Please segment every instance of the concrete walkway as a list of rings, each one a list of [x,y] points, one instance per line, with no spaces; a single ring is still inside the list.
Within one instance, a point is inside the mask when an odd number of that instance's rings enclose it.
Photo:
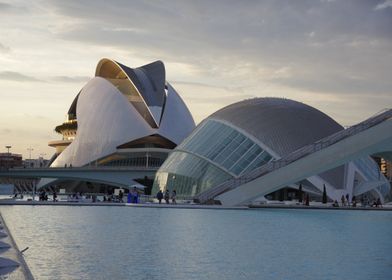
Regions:
[[[348,207],[350,206],[337,207],[318,205],[312,205],[308,206],[302,205],[296,205],[274,204],[261,204],[259,205],[250,205],[249,208],[254,209],[267,209],[265,208],[272,209],[307,209],[312,210],[310,209],[323,210],[350,210],[371,211],[392,211],[392,207],[378,207],[380,208],[372,207]]]
[[[368,210],[381,211],[392,211],[392,205],[385,205],[381,208],[369,207],[363,207],[359,206],[355,207],[333,207],[330,205],[324,205],[320,203],[314,204],[311,203],[310,206],[300,205],[295,204],[273,203],[244,206],[234,206],[210,205],[204,205],[187,203],[169,204],[163,203],[161,204],[149,202],[136,204],[129,203],[107,202],[74,202],[60,201],[56,202],[50,201],[31,201],[21,200],[5,199],[0,201],[0,206],[11,205],[46,206],[105,206],[122,207],[153,208],[189,209],[203,209],[226,210],[267,209],[303,209],[334,210],[363,210],[370,211]]]

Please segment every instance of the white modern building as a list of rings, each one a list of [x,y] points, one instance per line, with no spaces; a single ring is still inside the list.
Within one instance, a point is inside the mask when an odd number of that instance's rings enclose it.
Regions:
[[[331,118],[318,110],[302,103],[286,99],[274,98],[258,98],[247,100],[230,105],[216,112],[200,123],[190,136],[183,141],[171,154],[159,170],[155,179],[153,193],[163,189],[176,190],[178,195],[196,198],[212,189],[236,179],[237,185],[241,185],[241,179],[244,179],[243,184],[248,183],[247,175],[265,166],[285,157],[306,146],[315,143],[319,140],[344,130],[344,128]],[[356,196],[367,195],[372,198],[390,199],[390,184],[381,173],[376,163],[368,156],[363,156],[318,173],[312,174],[302,179],[274,189],[269,187],[275,183],[264,184],[253,184],[251,192],[245,188],[238,187],[234,195],[229,198],[223,196],[221,201],[227,201],[232,205],[241,204],[242,197],[262,198],[267,197],[274,191],[285,188],[296,189],[301,185],[304,191],[315,196],[321,196],[325,185],[329,199],[339,200],[342,195]],[[227,187],[219,192],[211,193],[211,198],[215,198],[223,192],[234,187]],[[318,157],[315,162],[320,166],[324,166],[323,157]],[[293,169],[287,172],[298,172]],[[339,160],[339,154],[334,156]]]
[[[95,75],[81,90],[72,103],[68,113],[68,118],[66,122],[56,128],[56,132],[62,133],[63,139],[50,142],[49,145],[56,148],[56,152],[49,167],[77,167],[90,166],[150,168],[157,168],[164,162],[169,152],[191,133],[195,126],[194,121],[187,107],[179,95],[166,80],[164,63],[158,61],[136,68],[131,68],[109,59],[102,59],[97,65]],[[39,187],[62,183],[52,179],[44,179],[40,181]],[[113,178],[113,185],[117,185],[116,178]],[[129,184],[135,184],[130,178]]]

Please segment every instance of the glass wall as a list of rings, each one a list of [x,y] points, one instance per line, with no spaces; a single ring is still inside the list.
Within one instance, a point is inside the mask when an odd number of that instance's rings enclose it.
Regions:
[[[102,166],[115,167],[148,167],[157,168],[161,166],[167,158],[168,154],[160,152],[133,152],[135,153],[122,154],[118,154],[112,155],[103,159],[98,162],[98,165]]]
[[[236,176],[242,175],[242,173],[250,171],[266,163],[272,159],[272,156],[270,155],[249,138],[231,127],[215,120],[207,120],[185,141],[178,147],[178,150],[185,150],[202,156],[212,161],[219,166]]]
[[[159,170],[156,176],[154,184],[153,193],[155,193],[160,189],[176,190],[177,194],[184,196],[193,196],[218,184],[231,178],[232,176],[216,167],[214,165],[203,159],[188,153],[179,151],[174,151],[165,162]]]
[[[240,176],[270,161],[273,157],[265,151],[261,147],[248,137],[235,129],[221,122],[210,119],[198,126],[194,132],[181,144],[173,151],[157,173],[154,184],[153,192],[157,192],[159,189],[164,190],[168,188],[169,190],[176,189],[177,194],[187,196],[194,196],[229,179]]]

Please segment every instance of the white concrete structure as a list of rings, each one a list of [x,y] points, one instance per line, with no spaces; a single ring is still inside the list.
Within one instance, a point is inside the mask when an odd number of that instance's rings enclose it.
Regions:
[[[67,147],[61,151],[50,165],[52,167],[61,167],[68,166],[79,167],[89,165],[102,166],[143,166],[151,164],[160,165],[166,158],[168,153],[186,137],[195,127],[194,121],[187,107],[175,90],[166,80],[164,65],[160,60],[141,67],[133,69],[109,59],[102,59],[98,64],[96,70],[96,76],[87,83],[76,97],[68,113],[72,116],[72,128],[77,126],[76,135],[72,135],[72,142],[67,138]],[[54,180],[42,180],[39,187],[47,185]]]
[[[248,204],[259,197],[306,178],[313,174],[317,174],[341,165],[347,163],[347,179],[348,184],[345,189],[336,189],[329,185],[327,187],[328,196],[337,201],[343,195],[349,193],[350,197],[354,196],[358,196],[367,192],[372,191],[384,202],[384,197],[389,199],[390,191],[390,187],[388,182],[383,175],[379,173],[371,179],[363,180],[359,183],[355,184],[354,180],[356,173],[366,178],[369,166],[362,167],[360,162],[354,160],[362,157],[362,163],[367,164],[363,157],[368,155],[392,151],[392,117],[391,117],[379,124],[331,145],[316,151],[296,160],[289,164],[273,170],[235,188],[215,197],[218,200],[224,205],[228,206]]]
[[[126,73],[124,69],[128,70],[128,74],[133,70],[108,59],[103,59],[98,64],[95,78],[89,81],[80,92],[77,99],[76,112],[78,127],[75,139],[58,157],[50,166],[55,167],[61,167],[65,165],[82,166],[116,152],[117,147],[128,142],[155,134],[163,137],[178,145],[193,129],[195,125],[192,116],[183,101],[172,87],[167,82],[165,85],[165,74],[162,62],[155,62],[159,72],[147,80],[148,72],[144,75],[143,80],[138,81],[136,76],[133,81]],[[161,104],[148,106],[147,101],[150,100],[158,102],[158,98]],[[115,71],[112,75],[105,72],[103,68],[106,64],[108,71]],[[145,73],[144,66],[134,71]],[[135,86],[137,81],[145,91],[140,90]],[[159,77],[161,84],[156,84],[155,76]],[[154,64],[149,64],[149,69],[154,67]]]

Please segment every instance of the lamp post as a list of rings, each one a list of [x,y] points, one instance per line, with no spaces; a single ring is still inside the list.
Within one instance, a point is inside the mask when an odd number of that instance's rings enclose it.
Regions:
[[[46,153],[41,153],[39,154],[40,156],[40,160],[39,158],[40,162],[40,167],[43,167],[44,163],[44,155],[45,157]]]
[[[30,146],[30,147],[26,149],[29,151],[29,158],[31,161],[31,154],[34,149]]]
[[[5,165],[7,169],[11,167],[12,163],[11,162],[12,160],[10,156],[10,150],[12,146],[10,145],[6,145],[5,148],[6,146],[8,159],[5,164]]]
[[[146,155],[146,168],[150,167],[149,166],[149,152],[147,152]]]

